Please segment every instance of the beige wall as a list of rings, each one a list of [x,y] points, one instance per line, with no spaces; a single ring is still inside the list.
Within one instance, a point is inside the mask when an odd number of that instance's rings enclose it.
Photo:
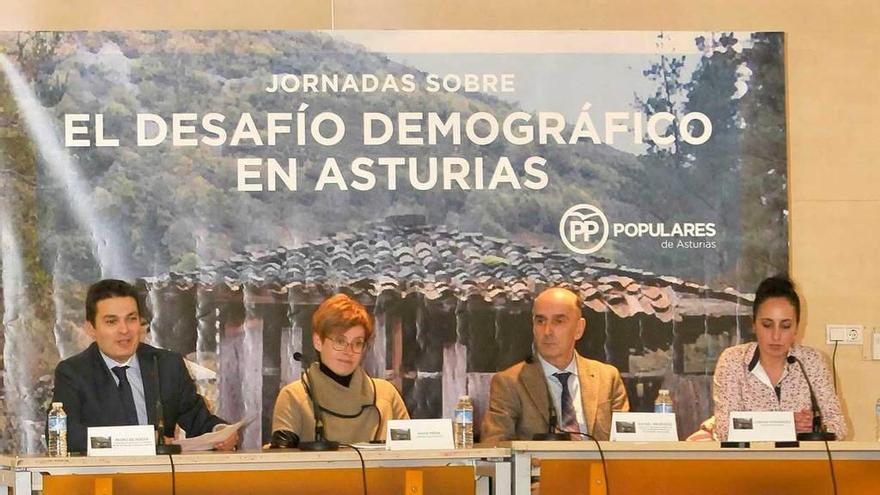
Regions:
[[[266,0],[196,2],[192,1],[0,0],[0,29],[176,29],[189,28],[330,29],[462,29],[749,30],[777,30],[786,31],[789,101],[792,273],[801,286],[807,302],[804,342],[826,351],[824,331],[825,323],[854,323],[880,327],[880,305],[873,284],[880,282],[880,264],[875,259],[880,243],[875,228],[880,225],[880,148],[876,130],[880,127],[880,3],[875,0],[705,0],[612,0],[578,1],[469,0],[421,1],[318,0],[298,1]],[[874,432],[873,402],[880,398],[880,361],[862,361],[860,348],[842,347],[837,354],[841,391],[856,440],[869,440]]]

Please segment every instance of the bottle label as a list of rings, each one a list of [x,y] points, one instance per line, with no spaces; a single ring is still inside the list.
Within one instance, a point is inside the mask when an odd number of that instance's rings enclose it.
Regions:
[[[468,409],[456,409],[454,413],[454,423],[464,424],[473,423],[473,411]]]
[[[654,411],[656,413],[673,413],[673,408],[672,404],[668,404],[658,403],[660,404],[655,404]]]
[[[66,418],[58,417],[49,417],[48,422],[48,431],[58,432],[66,430]]]

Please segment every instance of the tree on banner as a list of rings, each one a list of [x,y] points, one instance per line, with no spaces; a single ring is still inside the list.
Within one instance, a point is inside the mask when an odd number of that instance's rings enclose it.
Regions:
[[[698,147],[677,140],[671,145],[650,144],[638,167],[629,170],[629,179],[622,189],[633,204],[640,204],[642,216],[661,222],[683,221],[698,212],[702,220],[716,223],[718,249],[691,251],[688,256],[642,243],[630,243],[623,248],[629,260],[647,260],[646,265],[659,272],[676,272],[709,283],[751,287],[781,264],[787,255],[786,169],[784,103],[774,92],[783,95],[784,71],[780,63],[782,46],[780,36],[759,35],[743,44],[731,34],[722,34],[715,39],[697,38],[694,43],[703,55],[689,79],[683,76],[686,58],[663,55],[642,73],[657,86],[649,97],[636,99],[636,107],[648,114],[667,112],[679,116],[696,110],[705,113],[713,124],[712,139]]]

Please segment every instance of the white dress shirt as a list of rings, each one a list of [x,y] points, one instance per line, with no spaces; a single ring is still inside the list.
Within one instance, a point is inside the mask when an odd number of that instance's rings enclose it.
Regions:
[[[541,364],[552,400],[555,408],[557,412],[557,416],[561,423],[562,413],[561,404],[562,386],[559,380],[553,374],[561,372],[570,372],[571,374],[568,378],[568,389],[571,396],[578,426],[580,432],[587,433],[587,425],[583,408],[583,404],[578,376],[576,356],[573,355],[572,360],[565,369],[559,369],[545,360],[545,359],[538,354],[538,359]]]
[[[132,355],[125,363],[119,363],[102,352],[100,353],[118,387],[120,381],[112,371],[113,368],[119,366],[129,366],[126,370],[126,375],[130,384],[139,424],[144,425],[148,424],[148,420],[144,390],[144,386],[139,365],[139,362],[136,354]]]

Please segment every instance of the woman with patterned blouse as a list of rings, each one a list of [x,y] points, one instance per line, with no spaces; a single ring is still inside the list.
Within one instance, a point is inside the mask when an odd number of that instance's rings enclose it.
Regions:
[[[753,308],[753,329],[758,341],[728,348],[720,355],[714,374],[713,395],[715,406],[715,435],[720,440],[727,440],[730,411],[793,411],[797,433],[812,431],[813,418],[809,388],[799,365],[788,357],[793,356],[802,363],[810,381],[820,409],[823,426],[841,440],[847,435],[847,428],[829,371],[822,357],[815,349],[795,343],[800,319],[800,300],[791,281],[783,277],[772,277],[762,281],[756,292]]]

